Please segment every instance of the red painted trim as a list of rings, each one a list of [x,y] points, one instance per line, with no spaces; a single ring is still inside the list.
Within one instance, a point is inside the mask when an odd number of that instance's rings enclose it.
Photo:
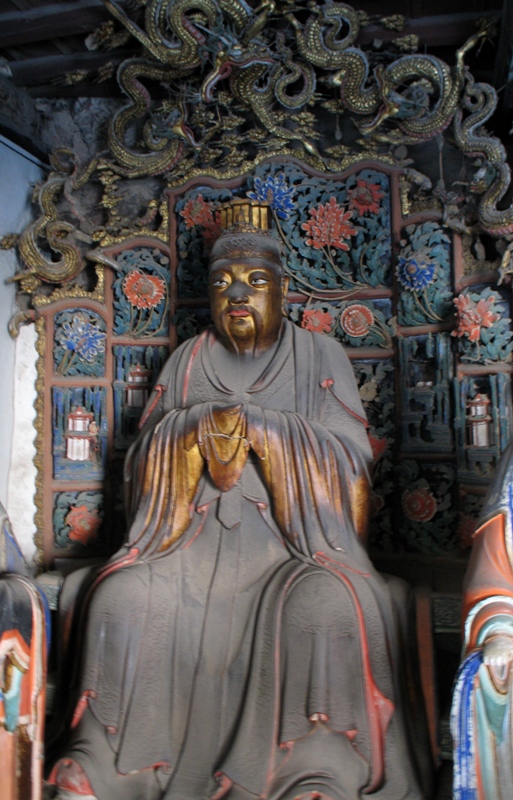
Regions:
[[[337,566],[343,566],[347,570],[354,573],[367,578],[370,577],[370,573],[366,571],[362,571],[351,567],[340,561],[333,559],[321,551],[317,551],[314,555],[316,562],[328,568],[333,567],[335,570]]]
[[[197,507],[197,511],[203,515],[203,517],[193,537],[184,545],[182,549],[186,549],[192,545],[203,529],[206,519],[209,507],[209,503]]]
[[[284,603],[289,589],[302,573],[295,573],[291,575],[282,588],[280,596],[276,605],[275,617],[277,621],[275,629],[274,644],[274,698],[272,743],[278,745],[279,741],[280,709],[282,695],[281,688],[281,672],[280,655],[281,631]],[[268,795],[269,790],[275,771],[275,763],[276,755],[273,748],[266,778],[266,784],[264,796]]]
[[[139,421],[138,425],[139,431],[144,426],[165,391],[166,391],[167,387],[162,384],[158,384],[154,387],[153,391],[156,395],[151,403],[145,410]]]
[[[79,796],[96,796],[86,774],[80,765],[74,759],[68,758],[61,758],[55,765],[52,770],[48,779],[48,783],[55,786],[64,791],[69,791]]]
[[[87,707],[88,703],[88,697],[96,698],[96,692],[92,690],[86,690],[82,695],[79,700],[76,706],[73,716],[71,724],[72,731],[79,723]]]
[[[332,389],[334,382],[333,378],[327,378],[320,382],[321,387],[329,390],[333,396],[342,407],[354,418],[364,425],[365,429],[369,427],[369,424],[366,418],[361,416],[351,409],[344,403],[341,401]]]
[[[371,780],[364,793],[369,794],[376,790],[382,785],[384,778],[384,743],[385,733],[395,709],[394,704],[381,693],[373,678],[364,615],[357,594],[348,577],[340,570],[336,569],[332,564],[336,563],[332,559],[322,558],[322,554],[318,553],[314,556],[315,560],[335,574],[347,587],[352,597],[354,606],[357,616],[362,646],[362,668],[365,684],[366,704],[371,744]]]
[[[222,798],[226,797],[229,792],[233,786],[233,781],[228,776],[221,772],[217,772],[214,777],[219,781],[219,787],[215,793],[211,796],[210,800],[222,800]]]

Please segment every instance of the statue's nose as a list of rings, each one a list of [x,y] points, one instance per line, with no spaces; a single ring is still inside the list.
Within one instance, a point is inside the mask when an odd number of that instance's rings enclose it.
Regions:
[[[248,292],[248,286],[240,281],[234,281],[229,287],[226,292],[226,293],[231,303],[247,303],[249,299]]]

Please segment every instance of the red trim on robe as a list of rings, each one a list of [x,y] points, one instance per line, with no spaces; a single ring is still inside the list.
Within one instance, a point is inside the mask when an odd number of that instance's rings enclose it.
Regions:
[[[156,395],[149,406],[147,406],[140,419],[138,425],[139,430],[142,429],[151,415],[162,396],[165,391],[166,391],[167,387],[162,384],[156,384],[152,392],[157,394]]]
[[[358,596],[350,580],[342,571],[335,568],[333,560],[326,557],[321,553],[315,553],[314,560],[338,576],[347,587],[352,597],[357,617],[362,648],[362,667],[364,680],[371,747],[371,782],[363,791],[364,794],[370,794],[382,785],[384,778],[384,767],[385,735],[391,719],[395,710],[395,706],[379,689],[374,680],[371,665],[365,620]],[[341,562],[340,567],[346,568]]]
[[[81,719],[87,707],[89,697],[96,698],[96,693],[92,690],[86,690],[82,695],[79,700],[75,708],[71,724],[71,728],[72,730],[77,726]]]
[[[56,786],[60,789],[72,792],[80,796],[88,795],[96,796],[85,773],[81,766],[73,759],[69,758],[63,758],[58,761],[53,768],[48,779],[48,783]]]
[[[337,401],[345,410],[348,413],[354,418],[364,425],[365,429],[369,428],[369,423],[366,418],[361,416],[354,411],[345,404],[337,395],[331,388],[334,384],[334,380],[331,378],[327,378],[320,382],[321,387],[330,391],[333,396]]]
[[[505,518],[502,512],[486,522],[476,531],[464,588],[464,598],[462,612],[465,621],[470,611],[476,604],[489,597],[499,595],[513,598],[513,572],[506,547],[505,534]]]

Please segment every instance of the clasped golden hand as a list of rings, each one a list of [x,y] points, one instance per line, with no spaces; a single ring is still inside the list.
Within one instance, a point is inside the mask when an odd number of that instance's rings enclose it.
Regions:
[[[198,440],[199,449],[208,466],[209,473],[215,485],[222,491],[229,491],[239,479],[246,462],[250,443],[247,438],[247,424],[245,411],[243,405],[227,406],[211,406],[202,416],[199,423]]]

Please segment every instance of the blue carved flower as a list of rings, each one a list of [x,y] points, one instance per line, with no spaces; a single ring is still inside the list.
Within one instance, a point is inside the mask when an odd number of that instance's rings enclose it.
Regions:
[[[61,345],[68,351],[74,351],[85,361],[92,362],[99,353],[103,353],[105,348],[104,341],[107,335],[100,331],[97,326],[82,317],[77,315],[73,319],[72,323],[64,322],[62,326],[62,330],[57,337]]]
[[[294,204],[292,200],[294,193],[294,189],[288,186],[284,174],[274,175],[269,174],[264,181],[257,176],[254,181],[254,191],[247,192],[247,196],[251,199],[269,203],[272,208],[280,219],[285,220],[289,219],[289,212],[294,209]]]
[[[406,258],[399,256],[396,274],[400,282],[407,290],[414,291],[419,291],[424,289],[434,281],[436,276],[436,263],[425,259],[412,257]]]

